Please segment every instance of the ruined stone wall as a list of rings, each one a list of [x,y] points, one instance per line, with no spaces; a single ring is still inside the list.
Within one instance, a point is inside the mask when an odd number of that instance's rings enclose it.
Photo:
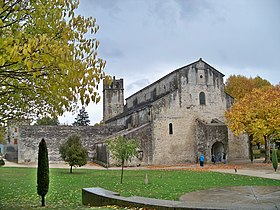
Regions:
[[[42,138],[44,138],[47,144],[49,157],[49,162],[56,161],[61,161],[59,150],[60,145],[66,141],[68,137],[72,134],[77,134],[81,137],[82,145],[88,149],[89,159],[91,159],[94,155],[94,144],[100,141],[103,141],[103,139],[121,129],[118,127],[96,126],[19,126],[18,129],[19,133],[18,144],[18,163],[29,162],[36,162],[38,154],[38,145]]]

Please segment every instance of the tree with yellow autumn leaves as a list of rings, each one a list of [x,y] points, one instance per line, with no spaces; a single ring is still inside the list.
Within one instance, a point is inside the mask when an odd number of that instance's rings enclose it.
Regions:
[[[258,76],[253,78],[240,75],[231,75],[226,81],[225,87],[225,91],[234,98],[235,101],[239,101],[241,99],[247,94],[251,92],[254,88],[261,88],[267,86],[271,86],[270,82]]]
[[[83,105],[87,105],[91,102],[98,102],[100,98],[97,92],[98,85],[103,78],[110,80],[105,74],[103,70],[106,62],[97,56],[97,51],[99,44],[94,35],[99,29],[95,19],[91,17],[87,18],[83,16],[74,14],[80,1],[76,0],[39,0],[33,1],[11,0],[2,0],[0,4],[0,107],[0,114],[1,124],[5,123],[9,120],[22,119],[36,119],[46,113],[49,113],[54,116],[63,114],[63,112],[76,110],[78,101],[80,101]]]
[[[238,101],[234,103],[230,110],[226,112],[225,116],[227,120],[229,128],[237,135],[245,132],[248,134],[263,140],[265,144],[266,153],[265,158],[265,162],[270,162],[270,140],[280,138],[280,85],[275,86],[268,86],[261,88],[257,88],[253,89],[251,93],[247,94],[242,98]]]

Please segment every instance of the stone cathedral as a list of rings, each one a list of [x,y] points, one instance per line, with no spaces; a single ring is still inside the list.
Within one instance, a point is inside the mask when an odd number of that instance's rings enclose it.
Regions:
[[[146,165],[159,165],[189,163],[196,163],[202,153],[205,157],[205,161],[210,163],[213,156],[217,162],[229,161],[233,159],[249,157],[248,142],[247,136],[234,136],[225,124],[224,112],[233,104],[233,98],[224,92],[223,74],[199,58],[199,60],[175,70],[158,80],[135,93],[124,100],[124,80],[114,78],[111,85],[103,84],[103,121],[105,125],[100,126],[38,126],[22,125],[9,128],[7,133],[6,158],[20,163],[37,161],[38,147],[40,140],[44,138],[48,147],[50,163],[60,161],[59,146],[72,134],[78,134],[81,138],[82,143],[88,150],[89,159],[106,165],[111,164],[105,140],[118,135],[123,135],[129,138],[135,138],[140,142],[137,164]]]
[[[186,162],[197,162],[200,155],[202,154],[206,157],[206,162],[211,162],[211,158],[214,156],[216,161],[226,161],[238,158],[248,158],[248,140],[246,136],[235,137],[225,124],[224,112],[233,104],[233,98],[224,91],[224,87],[223,74],[205,62],[201,58],[198,61],[182,67],[172,72],[153,83],[147,86],[125,99],[124,104],[124,90],[123,79],[114,79],[111,85],[103,84],[103,120],[106,125],[112,127],[117,126],[121,126],[125,129],[120,134],[129,137],[138,139],[140,143],[140,151],[142,164],[154,165],[188,163]]]

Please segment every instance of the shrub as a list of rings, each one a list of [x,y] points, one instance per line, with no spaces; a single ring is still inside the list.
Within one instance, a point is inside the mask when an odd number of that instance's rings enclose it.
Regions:
[[[88,157],[87,149],[83,147],[80,141],[80,137],[78,135],[74,134],[70,136],[67,141],[60,146],[59,151],[61,155],[62,159],[70,165],[70,173],[72,173],[72,169],[73,165],[75,167],[79,166],[80,167],[86,164],[87,162],[87,155]]]
[[[1,157],[0,162],[0,166],[4,166],[5,164],[5,162]]]

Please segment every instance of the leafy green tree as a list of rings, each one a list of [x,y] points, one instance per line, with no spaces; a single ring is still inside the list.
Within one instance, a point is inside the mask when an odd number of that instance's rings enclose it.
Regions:
[[[272,152],[272,164],[275,171],[275,173],[278,167],[278,160],[277,153],[277,149],[273,149]]]
[[[49,164],[47,147],[46,143],[44,139],[43,138],[39,144],[38,162],[37,175],[37,194],[41,196],[41,200],[42,206],[45,206],[45,197],[48,192],[49,186]]]
[[[278,85],[276,86],[269,86],[259,89],[254,89],[250,94],[246,94],[241,100],[233,104],[230,110],[226,112],[225,116],[227,120],[229,128],[237,135],[245,132],[248,134],[261,139],[263,143],[265,143],[266,154],[265,157],[265,162],[270,162],[270,142],[273,138],[276,139],[280,137],[280,86]]]
[[[90,123],[89,117],[87,111],[86,113],[85,107],[82,107],[79,111],[79,112],[76,118],[75,119],[75,123],[74,121],[73,126],[88,126]]]
[[[121,163],[121,169],[122,167],[121,174],[121,183],[122,185],[123,177],[123,170],[125,161],[131,160],[131,158],[135,157],[137,154],[137,148],[139,148],[139,144],[138,144],[137,140],[133,139],[128,139],[122,136],[119,136],[115,138],[107,141],[109,147],[109,151],[110,151],[113,157]]]
[[[87,149],[82,146],[79,135],[74,134],[70,136],[67,141],[60,146],[59,151],[61,155],[62,159],[70,165],[70,173],[72,173],[72,167],[80,167],[86,164],[88,155]]]
[[[95,36],[99,28],[96,23],[96,19],[75,14],[79,4],[79,0],[39,0],[33,1],[11,0],[4,0],[0,2],[0,115],[1,122],[4,123],[12,119],[35,119],[47,113],[56,116],[62,115],[66,111],[71,111],[76,110],[76,104],[79,100],[83,105],[87,105],[91,102],[99,102],[100,98],[97,92],[98,86],[103,77],[106,81],[110,81],[110,78],[104,74],[105,61],[99,58],[97,54],[97,50],[100,43]]]
[[[37,120],[35,124],[33,125],[51,125],[56,126],[54,125],[59,125],[59,121],[57,117],[52,117],[47,116],[43,117]]]

